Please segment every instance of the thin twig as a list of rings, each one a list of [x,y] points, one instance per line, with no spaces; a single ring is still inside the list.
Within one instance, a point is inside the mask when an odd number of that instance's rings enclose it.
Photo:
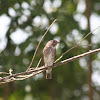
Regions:
[[[40,41],[37,46],[33,56],[30,64],[27,70],[28,71],[32,65],[32,64],[34,60],[35,56],[40,44],[47,33],[51,27],[57,20],[58,19],[55,19],[48,28],[44,35],[42,37]]]
[[[10,73],[4,72],[0,72],[0,74],[8,74]]]
[[[79,41],[79,43],[68,50],[61,55],[55,62],[55,63],[60,60],[63,56],[71,50],[79,46],[82,41],[89,35],[93,32],[100,27],[100,26],[94,29],[94,30],[90,32],[83,38],[81,39],[83,40]]]
[[[42,70],[31,74],[26,77],[22,78],[14,78],[14,80],[24,80],[36,75],[44,71]]]
[[[20,80],[24,80],[36,75],[43,72],[43,70],[36,72],[33,74],[33,73],[27,76],[28,77],[18,78],[14,78],[14,77],[11,79],[10,79],[7,81],[0,82],[0,84],[3,84],[15,81]]]
[[[39,66],[42,59],[41,57],[36,67],[37,69],[38,67]]]
[[[89,45],[78,45],[81,46],[89,46],[90,48],[91,44],[87,44]]]
[[[100,47],[99,49],[91,50],[88,52],[78,55],[68,59],[64,60],[53,65],[51,66],[47,66],[49,67],[42,66],[36,69],[30,71],[18,73],[7,76],[1,78],[0,80],[0,84],[6,83],[14,81],[16,81],[12,79],[21,75],[29,74],[33,74],[31,73],[35,74],[32,76],[39,74],[39,73],[44,71],[48,69],[49,68],[53,68],[64,64],[78,59],[82,57],[88,56],[95,53],[100,52]],[[25,79],[28,78],[27,76]],[[28,76],[31,77],[30,75]],[[19,78],[19,80],[20,80],[20,79]]]

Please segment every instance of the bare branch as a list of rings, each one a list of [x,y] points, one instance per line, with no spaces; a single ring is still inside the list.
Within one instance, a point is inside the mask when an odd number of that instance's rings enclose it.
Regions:
[[[41,57],[36,67],[37,68],[38,68],[42,59]]]
[[[35,52],[33,56],[30,64],[27,70],[28,71],[32,65],[32,64],[34,60],[35,56],[40,44],[47,33],[51,27],[57,20],[58,19],[55,19],[48,28],[44,35],[42,37],[36,48]]]
[[[98,27],[94,29],[94,30],[90,32],[83,38],[81,39],[83,40],[79,41],[79,43],[68,50],[61,55],[55,62],[55,63],[60,60],[63,56],[71,50],[79,46],[82,41],[89,35],[93,32],[100,27],[99,25]]]
[[[4,72],[0,72],[0,74],[8,74],[10,73]]]
[[[0,77],[0,84],[6,83],[18,80],[23,80],[38,74],[48,69],[49,68],[53,68],[64,64],[78,59],[82,57],[88,56],[95,53],[100,52],[100,47],[99,49],[91,50],[88,52],[78,55],[68,59],[62,61],[55,64],[51,66],[45,67],[46,66],[42,66],[38,68],[25,72],[18,73],[3,77]],[[21,75],[27,75],[27,76],[19,79],[17,79],[20,75],[21,77]],[[31,74],[29,75],[26,74]],[[17,78],[16,78],[16,77],[17,77]]]

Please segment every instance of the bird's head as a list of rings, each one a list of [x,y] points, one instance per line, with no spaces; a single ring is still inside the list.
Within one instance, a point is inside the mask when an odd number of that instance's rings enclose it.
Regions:
[[[56,47],[59,42],[56,40],[51,40],[46,44],[53,47]]]

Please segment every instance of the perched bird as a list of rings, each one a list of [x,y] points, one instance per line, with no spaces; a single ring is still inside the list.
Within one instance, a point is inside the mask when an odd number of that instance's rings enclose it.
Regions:
[[[50,40],[50,42],[49,40],[43,50],[44,61],[45,67],[50,66],[54,64],[54,60],[56,55],[56,47],[59,42],[56,40]],[[51,68],[47,70],[46,71],[46,79],[51,79],[52,77],[52,72],[51,74],[52,68]]]

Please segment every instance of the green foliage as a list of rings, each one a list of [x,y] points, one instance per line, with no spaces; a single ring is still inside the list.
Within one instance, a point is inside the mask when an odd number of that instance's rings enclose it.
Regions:
[[[1,71],[6,71],[7,73],[10,68],[14,69],[13,70],[13,73],[21,72],[25,71],[28,67],[34,53],[36,47],[41,37],[45,32],[47,28],[53,20],[57,18],[58,19],[57,21],[58,29],[56,33],[52,33],[51,31],[48,32],[41,44],[38,51],[33,64],[32,67],[36,67],[37,64],[39,60],[39,58],[43,56],[42,53],[43,47],[45,46],[46,42],[50,40],[55,38],[59,38],[60,39],[60,43],[57,52],[56,58],[58,58],[60,55],[73,46],[77,43],[74,39],[73,35],[72,34],[72,30],[75,29],[79,31],[79,34],[82,34],[83,36],[87,34],[87,30],[82,30],[79,25],[78,21],[74,20],[74,15],[78,13],[77,10],[78,1],[72,0],[59,0],[57,1],[61,1],[61,5],[57,8],[53,7],[51,13],[48,13],[44,7],[45,2],[49,0],[0,0],[0,15],[6,14],[11,20],[10,25],[9,23],[9,28],[6,33],[7,45],[4,51],[0,55],[0,66],[2,66]],[[72,62],[53,69],[53,79],[51,80],[46,80],[45,77],[45,73],[41,74],[40,75],[40,79],[38,75],[26,80],[22,81],[18,81],[7,84],[8,90],[8,92],[5,86],[3,85],[0,90],[0,97],[3,98],[6,94],[6,100],[30,100],[33,98],[32,100],[83,100],[82,98],[87,95],[86,90],[85,92],[83,88],[87,83],[87,71],[83,68],[80,65],[78,60],[73,62]],[[12,40],[10,36],[19,28],[22,29],[25,33],[26,31],[29,36],[23,43],[17,44]],[[81,47],[78,47],[73,50],[67,53],[62,59],[63,60],[74,56],[87,51],[89,49]],[[34,24],[34,20],[37,16],[41,18],[45,15],[48,20],[49,25],[43,26],[42,23],[39,25]],[[100,14],[100,10],[94,9],[94,6],[100,1],[96,0],[91,0],[94,2],[91,2],[93,7],[92,10],[95,14],[96,13]],[[17,47],[20,49],[21,53],[17,56],[15,55],[15,51]],[[13,17],[9,12],[10,7],[11,8],[12,8],[16,14]],[[25,89],[27,85],[29,85],[31,89],[28,93]],[[72,41],[68,41],[66,37],[70,34],[71,35]],[[25,52],[29,45],[32,45],[27,52]],[[22,5],[24,4],[29,6],[25,9]],[[25,10],[27,10],[27,14],[29,11],[29,15],[25,15]],[[51,1],[51,6],[55,0],[50,0]],[[95,54],[94,59],[98,58]],[[42,60],[41,65],[43,65],[43,61]],[[23,20],[25,16],[26,20]],[[28,97],[31,99],[26,99],[24,98],[29,98]],[[41,21],[43,20],[42,18]]]

